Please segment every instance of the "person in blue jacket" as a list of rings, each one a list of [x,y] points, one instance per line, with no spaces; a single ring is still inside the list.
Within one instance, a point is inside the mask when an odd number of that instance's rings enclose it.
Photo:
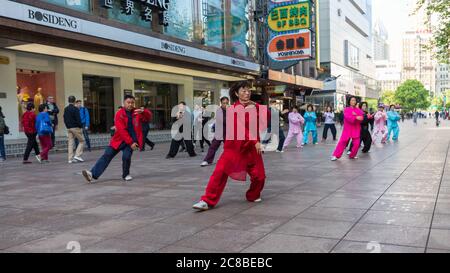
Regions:
[[[398,139],[400,129],[399,128],[398,122],[401,118],[399,114],[395,111],[395,107],[394,105],[390,105],[389,111],[387,113],[388,133],[387,137],[387,141],[391,140],[390,139],[391,133],[393,133],[393,137],[392,140],[397,141]]]
[[[316,122],[317,118],[313,105],[310,104],[307,106],[307,110],[304,115],[305,122],[304,133],[304,141],[303,145],[309,144],[308,143],[308,138],[310,131],[312,134],[313,140],[313,144],[317,144],[318,140],[317,139],[317,131]]]
[[[88,151],[91,152],[91,145],[88,131],[90,126],[90,117],[89,112],[87,108],[82,106],[82,102],[81,100],[77,100],[76,102],[76,106],[79,108],[81,121],[83,126],[82,129],[83,134]],[[77,148],[78,144],[78,140],[76,139],[75,139],[75,145]]]

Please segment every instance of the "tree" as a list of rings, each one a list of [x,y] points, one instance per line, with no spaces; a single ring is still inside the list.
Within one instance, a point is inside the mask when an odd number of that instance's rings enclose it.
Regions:
[[[426,23],[429,23],[433,15],[437,20],[437,24],[433,30],[433,39],[428,48],[436,48],[436,56],[440,63],[450,63],[450,13],[449,0],[417,0],[417,8],[416,12],[424,7],[428,18]]]
[[[396,104],[395,95],[395,91],[384,91],[381,96],[381,102],[386,105]]]
[[[416,80],[407,80],[401,85],[396,89],[395,95],[395,100],[401,105],[403,109],[408,110],[425,109],[429,107],[430,105],[429,97],[429,93],[421,82]]]

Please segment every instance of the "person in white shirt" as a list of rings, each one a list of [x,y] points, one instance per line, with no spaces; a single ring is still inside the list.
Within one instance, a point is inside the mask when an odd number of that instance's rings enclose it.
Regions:
[[[323,132],[322,141],[325,142],[327,138],[328,132],[328,131],[330,128],[333,136],[333,140],[336,141],[337,129],[336,131],[335,120],[335,115],[331,106],[326,107],[326,111],[323,115],[323,116],[325,120],[325,126]]]

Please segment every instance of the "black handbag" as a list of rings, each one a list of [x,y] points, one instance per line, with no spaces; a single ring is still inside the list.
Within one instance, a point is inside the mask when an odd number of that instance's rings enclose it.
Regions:
[[[5,136],[6,135],[10,134],[9,127],[5,125],[4,132]]]

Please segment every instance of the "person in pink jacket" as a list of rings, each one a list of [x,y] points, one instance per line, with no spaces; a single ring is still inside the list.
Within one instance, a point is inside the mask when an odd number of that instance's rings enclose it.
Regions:
[[[294,106],[292,110],[289,114],[288,116],[289,122],[289,130],[288,135],[284,143],[283,148],[283,152],[285,149],[290,143],[295,136],[297,137],[297,148],[302,148],[303,146],[303,135],[301,127],[304,123],[305,122],[304,118],[300,114],[297,106]]]
[[[350,106],[344,110],[344,127],[339,141],[331,159],[333,161],[335,161],[341,157],[344,151],[350,140],[352,141],[353,145],[351,152],[349,156],[352,159],[357,159],[357,155],[360,145],[361,123],[364,118],[364,114],[362,110],[356,107],[357,102],[356,97],[350,97],[349,104]]]
[[[374,117],[374,127],[372,139],[373,139],[373,143],[375,143],[379,134],[381,134],[382,138],[381,143],[385,144],[386,143],[387,133],[386,123],[387,119],[387,115],[385,111],[384,110],[384,106],[380,104],[378,108],[378,110]]]

